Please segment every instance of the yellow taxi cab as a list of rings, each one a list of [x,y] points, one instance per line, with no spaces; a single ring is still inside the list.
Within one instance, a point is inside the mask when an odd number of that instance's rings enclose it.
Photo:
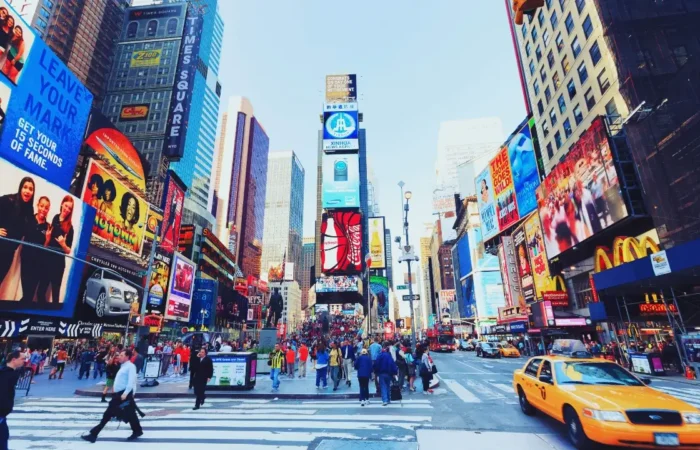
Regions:
[[[592,358],[581,341],[569,340],[559,340],[554,343],[551,356],[540,356],[531,358],[522,369],[516,370],[513,377],[513,387],[518,396],[522,412],[528,416],[540,411],[567,425],[569,438],[575,447],[581,449],[591,448],[597,443],[608,445],[636,448],[651,448],[666,447],[684,449],[700,449],[700,410],[685,402],[649,387],[650,379],[640,379],[614,362]]]
[[[503,342],[496,345],[502,357],[520,357],[521,355],[518,349],[514,345]]]

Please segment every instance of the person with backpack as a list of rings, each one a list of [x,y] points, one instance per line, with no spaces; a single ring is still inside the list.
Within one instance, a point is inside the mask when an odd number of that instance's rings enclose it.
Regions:
[[[398,368],[391,355],[389,344],[385,344],[383,351],[378,356],[373,365],[381,390],[383,406],[387,406],[390,402],[391,388],[391,383],[392,377],[398,374]]]
[[[368,350],[363,348],[360,352],[360,356],[355,361],[354,366],[357,371],[358,382],[360,389],[360,393],[359,398],[361,406],[367,405],[370,403],[369,394],[369,386],[370,376],[372,372],[372,361],[368,353]]]
[[[433,390],[430,387],[430,383],[436,370],[434,367],[433,362],[429,354],[429,349],[425,348],[423,353],[421,357],[421,362],[420,369],[419,373],[422,380],[423,390],[424,395],[432,394]]]
[[[408,374],[408,365],[405,357],[406,353],[403,347],[399,346],[396,352],[396,363],[398,367],[398,378],[397,383],[402,391],[405,387],[404,383],[406,378]]]
[[[415,386],[416,374],[416,359],[414,355],[411,351],[407,346],[404,351],[404,359],[406,360],[408,373],[409,387],[409,392],[415,392],[416,390]]]
[[[325,347],[325,345],[323,342],[319,342],[316,347],[316,389],[320,389],[321,381],[323,385],[323,389],[327,389],[327,375],[329,359],[329,354]]]

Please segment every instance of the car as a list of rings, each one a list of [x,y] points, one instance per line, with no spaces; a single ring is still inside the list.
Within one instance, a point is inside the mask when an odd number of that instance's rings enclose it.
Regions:
[[[470,342],[467,340],[462,339],[459,343],[459,350],[462,351],[474,351],[475,349],[474,345]]]
[[[506,357],[515,357],[517,358],[521,356],[520,352],[516,347],[511,344],[503,343],[499,343],[495,345],[499,350],[501,356]]]
[[[480,342],[477,346],[476,355],[484,358],[501,358],[501,354],[498,348],[493,344],[485,342]]]
[[[641,379],[614,362],[592,357],[581,341],[563,343],[555,341],[551,356],[537,356],[529,359],[523,368],[515,371],[513,377],[513,388],[518,396],[521,411],[527,415],[533,415],[537,410],[566,425],[570,441],[578,449],[592,448],[599,444],[635,448],[654,448],[663,447],[686,448],[700,448],[700,410],[681,400],[649,387],[651,379]]]
[[[96,317],[100,317],[128,316],[132,307],[132,303],[137,302],[139,298],[137,289],[124,282],[122,278],[112,272],[97,268],[87,280],[83,297],[83,303],[90,306],[94,309]]]

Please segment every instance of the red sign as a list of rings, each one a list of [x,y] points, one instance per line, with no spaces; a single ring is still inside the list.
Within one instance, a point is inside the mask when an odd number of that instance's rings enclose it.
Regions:
[[[556,307],[565,307],[569,305],[569,298],[567,292],[559,291],[544,291],[543,294],[543,300],[551,302],[551,306]]]
[[[323,215],[321,227],[321,250],[320,250],[322,270],[323,274],[355,274],[362,271],[362,227],[361,214],[356,212],[337,211]]]
[[[286,324],[284,323],[279,323],[277,326],[277,335],[278,337],[282,337],[286,336]]]
[[[676,313],[677,311],[675,304],[669,304],[668,309],[664,303],[643,303],[639,305],[640,315],[665,315],[669,309],[671,313]]]
[[[395,328],[393,323],[391,322],[385,322],[384,326],[385,338],[386,339],[390,339],[394,337],[395,332]]]
[[[160,248],[169,254],[172,254],[178,248],[181,222],[184,205],[185,194],[185,190],[173,179],[173,175],[169,173],[167,179],[166,186],[166,190],[163,195],[163,201],[162,205],[163,215],[162,228],[160,232],[161,237]]]
[[[589,273],[589,283],[591,287],[592,296],[593,298],[593,302],[596,303],[600,301],[595,285],[593,275],[593,273]]]
[[[144,316],[143,321],[143,326],[152,327],[159,327],[161,326],[163,317],[161,315],[155,314],[152,314]]]

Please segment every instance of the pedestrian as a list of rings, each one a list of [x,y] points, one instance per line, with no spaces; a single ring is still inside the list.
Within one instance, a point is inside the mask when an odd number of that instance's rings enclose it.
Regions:
[[[342,356],[343,360],[343,365],[346,377],[346,383],[348,387],[351,387],[351,373],[354,365],[355,359],[355,348],[348,339],[345,339],[344,344],[341,349]]]
[[[198,356],[199,351],[194,355],[196,356],[192,358],[191,357],[189,371],[190,369],[189,385],[188,389],[193,389],[194,378],[199,365],[200,360]],[[199,348],[206,347],[204,346],[203,346]]]
[[[99,373],[100,380],[104,374],[105,368],[106,358],[108,351],[104,347],[100,347],[98,351],[95,356],[95,362],[93,372],[93,379],[97,379]]]
[[[404,387],[404,383],[406,378],[408,374],[408,364],[406,360],[406,353],[401,346],[396,353],[396,363],[398,367],[398,384],[403,391]]]
[[[379,342],[379,338],[375,337],[374,341],[369,347],[369,353],[373,363],[375,362],[382,350],[382,346]],[[372,378],[375,380],[375,384],[377,391],[380,391],[378,379],[373,374]]]
[[[19,370],[24,364],[25,357],[21,352],[16,350],[8,354],[5,359],[5,365],[0,370],[0,450],[8,450],[9,431],[7,423],[7,418],[13,409],[15,397],[15,390],[17,382],[21,374]]]
[[[84,376],[89,379],[89,375],[91,366],[95,358],[95,353],[91,347],[82,352],[80,356],[80,370],[78,379],[81,380]]]
[[[398,367],[391,356],[390,349],[390,345],[386,343],[382,351],[374,362],[373,367],[380,385],[383,406],[387,406],[390,402],[390,394],[392,377],[398,374]]]
[[[138,352],[135,348],[132,348],[132,352],[133,356],[132,355],[131,361],[134,365],[136,369],[137,373],[141,373],[145,364],[145,358],[140,354]]]
[[[285,357],[286,356],[287,369],[289,378],[293,379],[295,375],[295,366],[296,354],[292,346],[288,344]]]
[[[96,441],[99,434],[107,423],[113,418],[117,418],[121,421],[129,423],[132,433],[126,440],[132,441],[144,435],[138,418],[136,414],[136,408],[134,400],[134,391],[136,387],[137,375],[135,366],[130,361],[133,355],[131,350],[123,350],[119,355],[119,362],[121,365],[115,378],[112,397],[102,418],[99,424],[90,430],[89,434],[81,436],[82,439],[92,443]]]
[[[317,344],[316,349],[316,356],[317,360],[316,365],[316,389],[320,389],[321,381],[323,386],[323,390],[327,388],[327,375],[329,359],[329,354],[325,346],[324,342],[321,341]]]
[[[119,361],[116,355],[107,359],[107,364],[105,368],[106,378],[106,383],[102,395],[102,402],[107,402],[106,397],[107,393],[113,388],[115,379],[120,367]]]
[[[309,355],[309,350],[305,343],[302,342],[301,346],[299,348],[299,378],[306,378],[306,370],[307,362]]]
[[[182,373],[182,375],[186,375],[188,370],[189,365],[191,358],[191,351],[189,345],[184,345],[183,348],[181,355]]]
[[[225,341],[223,345],[222,344],[219,351],[223,353],[228,353],[233,351],[229,341]]]
[[[413,353],[412,354],[410,348],[406,348],[404,351],[404,359],[406,360],[408,373],[409,385],[409,392],[415,392],[416,390],[415,386],[416,374],[416,359]]]
[[[270,378],[272,381],[272,392],[278,392],[280,384],[280,374],[285,357],[281,349],[280,344],[275,344],[275,348],[269,355],[269,359],[268,363],[271,369],[270,374]]]
[[[340,370],[342,363],[342,355],[340,350],[335,342],[331,342],[330,346],[331,348],[329,356],[330,375],[333,382],[333,391],[337,391],[340,380]]]
[[[431,394],[434,392],[430,387],[430,382],[433,377],[433,365],[432,360],[429,355],[429,349],[426,347],[421,357],[421,363],[419,373],[422,380],[423,390],[424,395]]]
[[[197,356],[199,359],[198,369],[193,381],[194,392],[196,397],[195,406],[192,410],[198,410],[205,401],[205,391],[207,383],[210,381],[213,375],[213,362],[207,354],[206,348],[202,346]]]
[[[53,370],[48,379],[55,379],[58,374],[58,379],[62,379],[65,367],[68,360],[68,354],[64,346],[61,346],[58,351],[56,355],[56,362],[55,373]]]
[[[361,406],[367,405],[370,403],[369,394],[369,386],[370,376],[372,372],[372,361],[367,350],[363,348],[360,351],[360,356],[355,361],[354,365],[357,372],[358,381],[360,389],[360,393],[359,398]]]

